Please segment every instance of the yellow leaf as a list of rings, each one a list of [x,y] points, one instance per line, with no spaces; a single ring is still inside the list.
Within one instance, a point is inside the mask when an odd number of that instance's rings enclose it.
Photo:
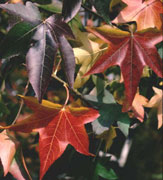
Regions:
[[[100,41],[95,42],[95,40],[93,36],[89,36],[89,33],[79,31],[78,29],[77,31],[77,39],[78,39],[82,42],[83,46],[75,48],[73,48],[74,53],[77,65],[81,65],[81,66],[78,73],[77,72],[77,76],[75,80],[74,87],[76,89],[82,87],[86,82],[89,78],[91,76],[82,77],[93,65],[98,58],[98,57],[102,55],[107,48],[105,45],[103,48],[104,43],[100,43],[102,42]],[[89,39],[92,37],[93,37],[93,40]]]
[[[116,127],[110,126],[109,130],[104,131],[102,134],[97,136],[97,138],[99,138],[105,141],[106,145],[105,143],[105,150],[106,152],[109,148],[110,149],[111,146],[113,142],[113,139],[117,136],[115,128]]]

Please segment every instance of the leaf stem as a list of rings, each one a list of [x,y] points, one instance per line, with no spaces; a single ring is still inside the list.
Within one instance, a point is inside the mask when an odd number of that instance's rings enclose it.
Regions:
[[[70,89],[72,93],[73,93],[79,98],[83,101],[89,106],[95,108],[93,109],[97,109],[98,108],[94,106],[87,101],[80,92],[75,89]],[[60,82],[65,86],[67,87],[68,90],[68,86],[69,87],[67,83],[58,77],[57,77],[55,73],[53,73],[52,76],[54,78]]]
[[[56,68],[54,72],[55,75],[57,75],[58,70],[61,63],[61,58],[60,58]]]
[[[67,97],[66,98],[65,102],[63,106],[63,108],[67,105],[69,98],[69,93],[68,84],[64,81],[58,77],[57,77],[56,73],[58,72],[56,71],[52,74],[52,78],[53,77],[60,82],[61,82],[66,90]]]
[[[66,97],[66,98],[63,108],[67,105],[69,98],[69,90],[65,82],[63,85],[65,87],[67,96]]]
[[[17,114],[13,122],[12,121],[12,125],[16,123],[16,121],[20,114],[24,104],[24,102],[21,98],[21,103]],[[28,81],[25,88],[23,95],[24,96],[25,96],[28,90],[29,83],[29,79]]]
[[[100,140],[97,150],[95,156],[92,161],[95,162],[96,159],[99,153],[103,140]]]
[[[68,86],[68,84],[57,76],[55,72],[52,74],[53,79],[54,78],[63,84],[67,84],[65,85]]]

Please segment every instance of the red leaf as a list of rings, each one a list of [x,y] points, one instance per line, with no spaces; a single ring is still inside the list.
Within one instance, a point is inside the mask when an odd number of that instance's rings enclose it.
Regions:
[[[160,14],[163,14],[163,10],[162,6],[163,6],[162,2],[159,0],[150,0],[146,1],[138,0],[124,0],[122,1],[128,5],[128,6],[121,11],[120,13],[113,22],[116,23],[124,23],[130,21],[136,21],[137,23],[137,29],[140,30],[152,27],[156,27],[160,30],[162,26],[162,22]]]
[[[116,29],[109,26],[104,26],[97,28],[88,28],[88,30],[100,38],[106,41],[109,45],[108,51],[98,59],[96,63],[93,66],[85,75],[88,75],[103,72],[108,68],[116,65],[120,66],[122,74],[124,79],[125,91],[126,100],[123,105],[123,111],[126,111],[130,109],[135,95],[137,90],[144,66],[149,66],[158,76],[162,77],[163,75],[161,59],[156,49],[155,44],[159,43],[162,39],[162,34],[155,29],[149,29],[142,31],[134,33],[134,34]]]
[[[66,148],[69,143],[79,152],[86,155],[92,155],[89,152],[89,145],[88,136],[84,127],[84,124],[91,122],[96,119],[99,115],[98,111],[91,108],[81,107],[72,107],[68,106],[64,107],[58,104],[55,104],[45,100],[44,99],[41,105],[37,102],[36,98],[30,97],[23,97],[25,102],[34,112],[34,114],[18,123],[14,125],[5,128],[23,132],[38,131],[40,136],[39,143],[39,153],[41,166],[40,169],[40,179],[42,179],[44,175],[53,162],[60,157]]]

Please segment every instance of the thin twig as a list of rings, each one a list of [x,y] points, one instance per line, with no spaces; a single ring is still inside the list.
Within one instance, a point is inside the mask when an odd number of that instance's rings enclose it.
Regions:
[[[69,89],[72,91],[69,91],[73,93],[84,102],[90,107],[94,107],[92,108],[96,109],[98,108],[92,105],[94,104],[89,103],[83,96],[80,92],[75,89]],[[55,76],[57,75],[53,73],[52,76],[54,78],[60,82],[64,85],[66,85],[66,87],[69,87],[69,85],[64,81],[57,76]]]
[[[21,101],[19,109],[17,114],[13,122],[12,121],[12,125],[15,124],[16,121],[20,114],[24,104],[24,102],[21,98]],[[29,79],[28,81],[25,88],[23,95],[24,96],[25,96],[28,90],[29,83]]]
[[[103,141],[101,140],[100,140],[97,150],[95,156],[92,161],[95,162],[96,159],[98,155]]]

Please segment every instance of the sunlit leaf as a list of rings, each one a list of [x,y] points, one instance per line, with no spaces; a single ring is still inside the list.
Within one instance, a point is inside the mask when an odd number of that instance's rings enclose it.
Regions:
[[[148,28],[154,28],[156,27],[161,30],[162,22],[160,14],[163,14],[163,10],[162,7],[163,5],[161,1],[159,0],[149,0],[141,2],[143,1],[141,0],[124,0],[122,1],[128,5],[128,6],[122,10],[115,20],[112,22],[119,23],[124,23],[130,21],[136,21],[137,23],[137,29],[140,30]]]
[[[73,48],[74,53],[76,62],[77,65],[81,65],[81,66],[77,74],[77,76],[75,80],[74,87],[76,89],[81,87],[86,83],[90,76],[83,77],[84,74],[92,67],[94,63],[97,59],[98,57],[104,53],[107,48],[105,47],[100,47],[100,44],[96,42],[95,42],[89,38],[89,34],[85,32],[82,32],[78,30],[76,32],[76,38],[80,40],[83,45],[84,46]]]
[[[43,99],[42,104],[39,104],[35,98],[31,97],[22,97],[27,105],[35,112],[31,116],[13,125],[6,127],[6,128],[17,131],[24,132],[28,132],[35,131],[39,132],[40,137],[39,142],[39,153],[41,165],[40,170],[40,179],[42,179],[44,175],[53,162],[59,158],[62,155],[68,144],[71,144],[79,152],[86,155],[92,155],[89,152],[89,145],[88,136],[84,127],[84,124],[94,121],[99,115],[98,111],[91,108],[83,107],[72,107],[68,106],[64,107],[61,105],[52,103]]]
[[[89,28],[88,30],[104,40],[110,45],[107,52],[99,58],[93,66],[85,75],[88,75],[103,72],[108,68],[116,65],[120,66],[122,74],[124,79],[125,91],[126,100],[124,102],[123,107],[123,111],[126,111],[130,109],[139,84],[140,79],[143,71],[144,66],[149,66],[157,75],[161,77],[163,76],[162,71],[162,66],[161,59],[159,55],[155,46],[158,43],[162,40],[162,33],[154,29],[149,29],[142,31],[134,33],[134,34],[114,28],[106,25],[98,28]]]

